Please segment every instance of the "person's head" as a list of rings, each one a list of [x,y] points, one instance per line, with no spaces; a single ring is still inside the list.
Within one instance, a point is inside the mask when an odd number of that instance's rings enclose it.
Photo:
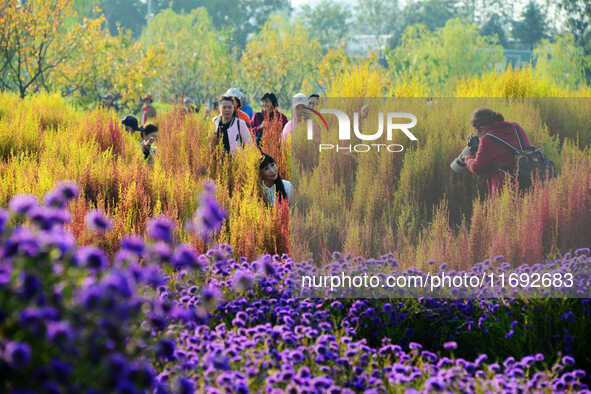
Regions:
[[[318,106],[320,97],[318,94],[314,93],[309,96],[308,99],[310,107],[315,108]]]
[[[293,101],[294,117],[299,118],[303,115],[305,109],[309,106],[309,102],[308,98],[305,94],[301,93],[297,93],[293,98]]]
[[[146,104],[151,104],[153,102],[153,98],[151,93],[147,93],[144,97],[143,99]]]
[[[125,126],[126,131],[132,132],[137,131],[143,131],[139,126],[138,120],[134,116],[128,115],[120,122]]]
[[[278,168],[274,159],[269,155],[263,153],[260,160],[259,166],[261,179],[266,183],[270,184],[274,183],[277,179],[279,175]]]
[[[275,185],[275,188],[278,199],[287,199],[287,194],[282,180],[279,174],[278,168],[274,158],[267,154],[263,153],[259,160],[259,171],[262,182],[268,187]]]
[[[104,96],[104,103],[107,105],[111,105],[114,99],[114,96],[110,93]]]
[[[192,103],[192,99],[189,97],[185,97],[184,101],[184,105],[187,106],[191,105]]]
[[[277,98],[274,93],[266,93],[262,96],[261,101],[261,107],[262,107],[264,111],[268,113],[273,111],[278,105],[278,101]]]
[[[236,88],[231,88],[226,91],[225,96],[229,96],[233,98],[236,109],[238,109],[241,107],[242,93]]]
[[[152,142],[153,141],[157,140],[158,134],[158,127],[152,124],[147,124],[142,132],[142,134],[143,140]]]
[[[471,126],[478,131],[479,135],[487,126],[495,123],[504,121],[503,115],[492,110],[488,108],[483,108],[476,109],[473,113],[470,122]]]
[[[220,98],[219,103],[219,108],[221,116],[226,120],[228,120],[234,115],[235,111],[234,97],[225,95]]]

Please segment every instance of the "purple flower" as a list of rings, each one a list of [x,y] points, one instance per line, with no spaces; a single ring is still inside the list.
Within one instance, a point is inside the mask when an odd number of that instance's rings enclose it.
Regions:
[[[213,286],[209,286],[204,288],[201,294],[200,301],[203,306],[208,310],[213,310],[221,300],[221,294],[218,288]]]
[[[49,322],[47,326],[47,335],[50,340],[51,341],[56,344],[63,344],[69,342],[73,338],[74,334],[68,323],[61,321],[56,322]]]
[[[163,242],[159,242],[151,246],[151,251],[155,256],[155,257],[158,261],[165,262],[169,261],[172,257],[172,253],[171,249],[169,245]]]
[[[564,356],[561,361],[562,363],[563,364],[567,366],[571,366],[575,364],[575,359],[571,356]]]
[[[10,217],[8,211],[4,210],[5,209],[0,209],[0,237],[6,228],[6,224],[8,223]]]
[[[207,183],[206,189],[201,195],[201,204],[197,211],[195,212],[193,220],[195,229],[204,240],[208,241],[209,239],[210,233],[219,231],[223,222],[227,217],[225,212],[215,198],[215,188],[211,183]]]
[[[206,356],[205,360],[207,364],[216,369],[226,371],[230,369],[229,365],[229,361],[228,357],[223,355],[216,352],[217,353],[212,353]]]
[[[510,329],[505,335],[504,337],[507,338],[509,338],[513,336],[514,334],[514,330],[512,329]]]
[[[30,210],[28,214],[31,219],[40,229],[45,230],[51,230],[55,226],[62,226],[67,223],[71,221],[71,216],[69,212],[59,208],[47,207],[35,207]]]
[[[186,267],[194,268],[199,266],[198,258],[197,253],[193,246],[186,244],[181,244],[176,247],[172,260],[173,264],[177,270]]]
[[[30,273],[24,272],[21,274],[22,278],[22,293],[25,298],[29,299],[33,297],[41,291],[42,285],[41,281],[37,275]]]
[[[63,198],[67,202],[75,199],[79,197],[80,192],[80,188],[78,184],[72,181],[63,181],[58,184],[54,190],[60,193]]]
[[[195,387],[194,382],[183,376],[181,376],[177,379],[178,393],[183,394],[193,394],[195,391]]]
[[[171,243],[173,238],[173,233],[175,225],[173,221],[169,218],[165,216],[160,216],[153,218],[149,219],[146,226],[147,233],[151,238],[162,241],[166,242]]]
[[[21,214],[23,215],[28,213],[34,207],[38,206],[38,199],[34,195],[28,194],[22,195],[17,195],[12,198],[9,204],[9,210],[14,213]]]
[[[102,271],[108,266],[108,259],[104,252],[100,249],[93,246],[86,246],[78,249],[75,255],[76,262],[80,265],[86,265],[90,269],[97,272]]]
[[[47,248],[55,248],[59,250],[60,254],[57,258],[62,258],[67,252],[73,248],[75,244],[75,240],[72,234],[62,229],[53,229],[52,231],[46,232],[42,232],[39,237],[42,245]]]
[[[98,210],[90,210],[85,216],[85,223],[88,228],[93,231],[99,234],[103,234],[112,228],[112,221],[102,211]]]
[[[65,384],[71,375],[72,369],[70,365],[58,359],[53,359],[50,365],[52,372],[58,381]]]
[[[126,236],[122,238],[121,243],[121,248],[137,254],[139,255],[143,253],[144,249],[144,241],[142,237],[133,235],[129,235],[131,236]]]
[[[457,349],[457,343],[454,341],[448,341],[450,342],[445,342],[443,346],[445,350],[453,350]]]
[[[14,368],[23,368],[30,362],[31,358],[31,350],[29,345],[25,343],[17,342],[8,342],[5,347],[4,356],[4,360],[10,365]]]
[[[159,342],[156,349],[156,357],[168,360],[172,360],[174,357],[174,353],[176,346],[176,342],[170,339],[166,339]]]
[[[253,278],[250,272],[243,270],[236,270],[233,276],[232,281],[232,287],[235,291],[242,292],[247,290],[252,287],[253,283]]]
[[[43,199],[44,203],[47,207],[61,208],[65,208],[67,202],[66,200],[59,190],[54,189],[50,191],[45,194]]]
[[[445,386],[444,382],[438,379],[433,377],[434,378],[430,378],[425,382],[425,386],[427,390],[432,391],[440,391],[444,390]]]

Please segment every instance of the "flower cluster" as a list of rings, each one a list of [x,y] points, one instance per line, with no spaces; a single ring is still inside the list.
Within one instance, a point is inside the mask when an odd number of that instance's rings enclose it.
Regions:
[[[294,270],[307,264],[296,264],[286,255],[264,255],[253,261],[234,258],[232,247],[223,243],[200,255],[191,245],[175,243],[175,223],[165,216],[152,219],[146,227],[147,239],[137,235],[124,236],[113,258],[95,245],[78,246],[68,228],[68,202],[77,197],[77,186],[67,183],[59,186],[40,201],[31,196],[16,196],[0,214],[0,392],[80,392],[227,393],[267,392],[336,393],[412,391],[430,392],[519,391],[567,392],[586,389],[588,356],[574,343],[585,340],[591,327],[589,299],[530,300],[477,298],[363,299],[328,299],[295,297],[290,282]],[[375,260],[354,259],[336,252],[334,264],[355,266],[380,265],[394,269],[397,265],[391,254]],[[553,263],[572,270],[591,264],[588,249],[581,249]],[[111,220],[97,210],[86,217],[86,224],[99,234],[109,230]],[[477,272],[490,261],[474,265]],[[493,262],[503,264],[501,256]],[[210,217],[222,218],[221,212]]]

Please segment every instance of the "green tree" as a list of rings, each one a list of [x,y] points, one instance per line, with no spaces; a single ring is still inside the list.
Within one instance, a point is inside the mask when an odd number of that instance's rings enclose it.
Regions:
[[[573,34],[576,45],[583,48],[583,51],[586,58],[585,74],[587,83],[591,85],[591,1],[585,0],[561,0],[559,4],[561,8],[567,13],[567,24],[569,31]]]
[[[408,26],[419,24],[426,26],[428,30],[433,31],[445,25],[447,21],[455,16],[455,0],[421,0],[411,2],[406,6],[402,12],[401,23],[398,28],[392,31],[393,36],[390,42],[390,47],[395,47],[399,44],[403,33]]]
[[[505,31],[503,27],[502,21],[502,17],[498,14],[490,14],[489,18],[485,24],[481,27],[479,31],[481,36],[496,36],[499,42],[503,47],[507,47],[508,42]]]
[[[290,13],[291,9],[289,0],[173,0],[166,3],[163,7],[167,7],[169,3],[175,12],[189,12],[194,9],[200,7],[204,7],[212,19],[215,27],[219,30],[223,29],[231,32],[232,41],[232,45],[244,48],[250,35],[258,32],[273,13],[278,12]]]
[[[133,37],[138,37],[146,23],[147,9],[147,5],[139,0],[100,0],[98,5],[107,20],[109,29],[113,35],[118,35],[118,25],[122,28],[131,30]]]
[[[563,34],[551,41],[547,39],[542,40],[536,47],[534,51],[534,56],[536,60],[535,71],[541,78],[552,81],[561,87],[576,90],[577,87],[585,81],[585,56],[582,48],[576,46],[574,38],[571,34]]]
[[[289,106],[294,93],[300,90],[305,80],[314,80],[318,70],[318,65],[322,58],[322,49],[319,42],[310,38],[309,33],[301,23],[291,22],[281,15],[275,15],[269,19],[261,31],[254,36],[248,43],[240,61],[238,74],[240,85],[250,94],[260,98],[262,93],[269,91],[275,92],[281,104]]]
[[[354,9],[355,33],[377,35],[377,36],[393,34],[398,34],[402,31],[400,15],[400,8],[397,0],[359,0]],[[378,46],[383,42],[378,38],[376,38]]]
[[[530,1],[521,15],[521,20],[512,22],[513,26],[512,32],[513,38],[527,45],[529,49],[534,49],[535,44],[546,37],[547,25],[546,16],[543,10],[532,0]]]
[[[236,61],[231,56],[227,44],[228,38],[216,30],[205,8],[197,8],[188,13],[177,14],[170,8],[159,13],[152,19],[142,35],[141,40],[148,46],[163,44],[168,50],[166,67],[161,68],[158,78],[158,95],[167,98],[173,95],[184,96],[188,95],[202,99],[216,96],[224,86],[229,86],[233,79],[234,65]]]
[[[330,48],[334,49],[342,46],[346,40],[346,37],[349,31],[348,22],[352,15],[348,7],[338,3],[334,0],[323,0],[314,6],[308,5],[302,6],[298,16],[310,33],[312,37],[316,39],[326,48]]]
[[[388,53],[388,61],[391,70],[395,77],[401,78],[405,75],[420,75],[426,84],[435,90],[450,88],[459,80],[465,77],[488,71],[493,70],[497,64],[504,64],[503,48],[498,43],[496,38],[480,36],[476,25],[464,22],[457,17],[448,21],[444,27],[432,32],[424,25],[414,25],[407,28],[398,47]]]

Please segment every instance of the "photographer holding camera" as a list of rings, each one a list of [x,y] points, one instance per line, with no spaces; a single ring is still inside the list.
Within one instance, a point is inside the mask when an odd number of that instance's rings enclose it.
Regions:
[[[515,174],[515,154],[505,143],[519,150],[523,150],[531,145],[528,136],[518,123],[505,121],[503,115],[488,108],[479,108],[473,113],[470,122],[476,132],[468,137],[468,143],[458,158],[450,165],[455,172],[460,172],[465,169],[476,175],[487,178],[489,198],[502,188],[507,174]],[[491,138],[483,138],[486,134]]]

